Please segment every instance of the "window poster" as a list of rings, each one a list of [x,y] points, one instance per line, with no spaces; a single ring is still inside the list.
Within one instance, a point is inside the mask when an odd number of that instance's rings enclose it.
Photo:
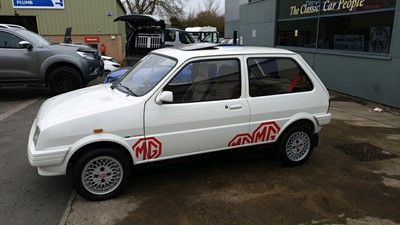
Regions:
[[[388,53],[389,49],[390,39],[390,27],[386,26],[384,27],[371,27],[370,29],[369,48],[369,52],[380,53]]]
[[[364,35],[334,35],[334,49],[336,50],[355,51],[364,51]]]

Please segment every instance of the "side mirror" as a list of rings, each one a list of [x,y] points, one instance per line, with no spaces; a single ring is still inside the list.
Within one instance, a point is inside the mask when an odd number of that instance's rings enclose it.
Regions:
[[[164,91],[162,92],[158,95],[156,99],[156,103],[160,105],[164,102],[173,102],[173,93],[170,91]]]
[[[29,50],[33,48],[32,44],[30,42],[26,41],[20,41],[19,44],[20,48],[25,48]]]

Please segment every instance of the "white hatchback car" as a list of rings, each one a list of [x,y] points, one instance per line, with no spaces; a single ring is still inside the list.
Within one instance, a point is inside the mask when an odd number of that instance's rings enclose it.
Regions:
[[[139,62],[134,69],[117,82],[90,87],[67,93],[48,99],[41,107],[30,131],[28,150],[30,164],[38,168],[38,173],[43,176],[64,175],[70,170],[75,188],[80,195],[89,200],[104,200],[117,196],[128,183],[133,166],[146,163],[186,156],[261,144],[276,144],[283,162],[289,165],[300,165],[308,159],[318,142],[318,133],[322,127],[330,122],[331,115],[328,111],[329,105],[329,94],[320,79],[299,55],[286,50],[262,47],[218,47],[212,44],[204,43],[177,48],[166,48],[153,51]]]
[[[121,66],[121,64],[116,61],[113,57],[107,56],[101,56],[102,59],[104,63],[104,72],[107,73],[108,73],[115,70],[120,68]]]

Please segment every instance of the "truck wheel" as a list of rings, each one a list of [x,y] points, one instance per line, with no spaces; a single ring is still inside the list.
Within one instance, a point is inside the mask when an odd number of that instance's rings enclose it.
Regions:
[[[68,67],[59,67],[52,71],[50,75],[48,85],[54,94],[59,94],[67,92],[83,87],[83,83],[82,79],[80,75],[75,69]]]
[[[116,149],[106,148],[99,148],[88,152],[81,157],[74,165],[72,169],[72,177],[75,189],[84,199],[95,201],[100,201],[110,199],[118,196],[129,182],[132,168],[132,164],[124,154]]]
[[[312,153],[314,146],[314,142],[312,134],[308,127],[298,126],[294,126],[285,132],[281,138],[279,144],[279,150],[281,161],[285,164],[291,166],[295,166],[300,165],[308,159]]]

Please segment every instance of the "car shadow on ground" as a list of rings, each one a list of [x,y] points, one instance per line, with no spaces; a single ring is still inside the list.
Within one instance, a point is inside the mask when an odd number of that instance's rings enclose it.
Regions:
[[[26,99],[31,98],[49,98],[53,96],[49,88],[41,87],[1,87],[0,90],[0,101],[13,101]]]
[[[260,145],[262,146],[244,147],[235,149],[228,151],[222,151],[211,153],[197,155],[186,157],[141,165],[135,167],[132,180],[146,178],[150,176],[162,176],[166,174],[173,174],[182,172],[207,170],[211,168],[227,168],[231,169],[239,167],[242,165],[262,163],[268,163],[273,167],[285,167],[279,159],[278,150],[272,146],[266,145]]]

